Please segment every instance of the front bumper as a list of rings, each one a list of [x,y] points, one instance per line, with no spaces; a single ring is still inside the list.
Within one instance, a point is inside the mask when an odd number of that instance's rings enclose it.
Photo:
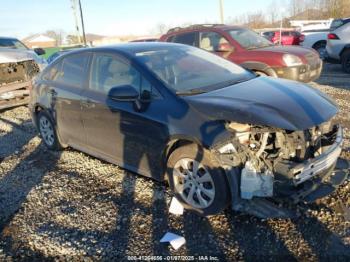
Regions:
[[[317,59],[316,63],[310,64],[304,64],[299,66],[287,67],[279,67],[273,68],[275,71],[278,77],[303,82],[310,82],[315,80],[318,79],[322,71],[323,63],[321,59]]]
[[[24,81],[26,82],[14,83],[0,86],[0,110],[4,109],[28,104],[29,100],[29,92],[31,85],[31,81]]]

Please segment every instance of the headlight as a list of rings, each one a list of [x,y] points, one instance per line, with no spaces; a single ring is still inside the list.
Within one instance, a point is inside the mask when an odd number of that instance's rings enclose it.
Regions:
[[[285,54],[284,56],[283,54],[283,59],[284,63],[288,66],[295,66],[302,65],[303,63],[300,58],[294,55],[289,54]]]

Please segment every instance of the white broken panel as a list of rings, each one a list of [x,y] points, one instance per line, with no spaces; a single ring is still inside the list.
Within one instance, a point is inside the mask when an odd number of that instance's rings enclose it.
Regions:
[[[167,232],[160,241],[161,243],[168,242],[170,243],[172,247],[176,250],[180,248],[180,247],[186,243],[186,241],[184,237],[177,235],[173,233]]]
[[[171,213],[177,215],[183,215],[184,209],[183,205],[176,199],[178,198],[173,197],[170,204],[169,211]]]

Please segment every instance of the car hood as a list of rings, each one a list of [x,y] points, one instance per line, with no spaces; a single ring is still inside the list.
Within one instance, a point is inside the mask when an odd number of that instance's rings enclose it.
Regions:
[[[287,53],[299,56],[304,56],[308,54],[313,52],[313,50],[303,47],[295,46],[289,45],[291,46],[281,46],[273,45],[275,46],[263,47],[265,48],[254,49],[254,51],[267,51],[283,53]]]
[[[37,55],[34,51],[30,50],[13,49],[7,48],[1,48],[0,51],[0,63],[14,63],[32,60],[36,61],[40,68],[43,69],[47,63],[46,63],[45,59],[42,58]]]
[[[258,77],[245,82],[202,94],[184,97],[188,104],[196,110],[207,117],[212,120],[223,120],[249,124],[268,126],[290,130],[304,130],[320,124],[328,120],[338,112],[338,107],[331,99],[321,92],[307,85],[297,82],[266,77]]]

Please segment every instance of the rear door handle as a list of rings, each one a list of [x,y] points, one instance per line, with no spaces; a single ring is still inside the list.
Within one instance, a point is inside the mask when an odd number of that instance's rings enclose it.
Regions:
[[[83,107],[88,108],[94,108],[95,106],[95,104],[89,99],[85,100],[82,100],[81,103]]]

